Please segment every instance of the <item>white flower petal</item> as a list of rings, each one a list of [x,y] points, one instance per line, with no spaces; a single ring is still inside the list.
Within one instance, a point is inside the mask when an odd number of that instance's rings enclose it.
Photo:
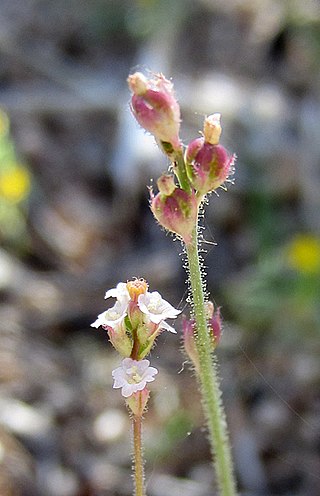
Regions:
[[[106,311],[104,315],[105,315],[105,320],[104,324],[112,327],[116,324],[120,323],[125,317],[127,314],[127,303],[123,302],[117,301],[114,306]]]
[[[122,387],[122,391],[121,392],[122,396],[126,397],[126,398],[132,395],[135,391],[135,385],[127,383]]]
[[[117,284],[116,288],[113,288],[107,291],[104,298],[107,299],[111,297],[117,298],[117,300],[123,303],[125,302],[128,303],[130,299],[130,297],[129,292],[128,292],[126,283],[121,282]]]
[[[128,305],[130,298],[129,294],[126,288],[126,283],[119,283],[116,288],[111,289],[106,292],[105,298],[113,297],[117,298],[117,300],[113,307],[98,315],[98,317],[95,322],[90,325],[97,328],[101,326],[106,326],[113,327],[122,322],[125,317],[126,318]]]
[[[138,305],[141,311],[148,316],[153,323],[159,324],[163,320],[170,318],[175,318],[182,312],[176,309],[163,299],[159,293],[155,291],[151,293],[147,292],[138,296]]]
[[[127,382],[125,371],[124,371],[122,366],[121,366],[112,371],[112,376],[114,380],[114,384],[113,387],[115,388],[119,388],[124,386]]]
[[[172,333],[175,333],[176,335],[177,331],[175,329],[166,322],[165,321],[161,321],[159,327],[161,328],[159,329],[164,329]]]
[[[146,386],[147,381],[146,380],[142,380],[142,381],[135,385],[135,392],[138,391],[142,391]]]
[[[127,384],[126,379],[122,377],[117,377],[119,378],[114,378],[114,381],[113,388],[121,388]]]
[[[114,328],[123,321],[127,314],[127,304],[117,301],[113,307],[109,309],[98,315],[98,317],[95,322],[91,324],[91,326],[97,328],[101,326],[108,326]]]
[[[154,374],[155,376],[158,372],[158,370],[152,367],[151,366],[148,370],[148,375],[143,379],[147,382],[153,382],[155,379]],[[151,371],[152,370],[154,371]]]
[[[103,313],[99,314],[96,320],[96,321],[91,324],[91,327],[93,327],[97,328],[105,324],[105,312],[106,314],[105,310]]]
[[[144,373],[148,368],[150,364],[150,361],[147,359],[145,359],[137,361],[130,359],[133,363],[131,366],[136,366],[140,374]],[[129,367],[129,363],[127,361],[128,365]]]

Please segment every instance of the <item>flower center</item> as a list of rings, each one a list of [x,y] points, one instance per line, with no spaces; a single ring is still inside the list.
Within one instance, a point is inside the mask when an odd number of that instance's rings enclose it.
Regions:
[[[157,314],[155,313],[160,313],[160,309],[159,306],[160,302],[160,298],[158,297],[153,297],[151,301],[149,302],[148,307],[149,312],[152,313]]]
[[[128,371],[128,380],[129,384],[137,384],[142,381],[142,376],[138,373],[138,369],[137,366],[132,366]]]
[[[110,309],[108,312],[108,318],[110,318],[110,320],[115,320],[120,317],[120,315],[117,311]]]

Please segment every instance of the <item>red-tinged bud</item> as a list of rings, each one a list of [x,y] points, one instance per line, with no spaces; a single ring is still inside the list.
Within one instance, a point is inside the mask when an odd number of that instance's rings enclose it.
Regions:
[[[167,150],[173,151],[181,149],[181,143],[179,138],[180,120],[180,108],[178,103],[174,96],[172,83],[165,78],[162,74],[155,75],[153,79],[148,79],[142,74],[138,72],[128,77],[128,82],[129,88],[133,93],[131,101],[131,108],[134,115],[139,124],[146,130],[153,134],[158,142],[164,142],[162,148],[167,154]],[[168,142],[171,146],[167,146]]]
[[[144,411],[146,407],[150,394],[149,390],[145,387],[144,389],[133,394],[127,398],[126,399],[126,403],[129,408],[135,416],[140,417],[142,417]]]
[[[218,344],[219,344],[222,332],[222,322],[220,310],[220,306],[214,312],[214,306],[212,302],[208,301],[206,304],[206,308],[208,321],[208,325],[212,339],[213,349],[215,349]]]
[[[189,320],[185,318],[183,320],[183,340],[184,348],[188,356],[192,362],[196,370],[199,371],[200,364],[198,351],[196,343],[196,325],[194,319]],[[221,336],[222,325],[220,311],[220,307],[214,312],[214,306],[212,302],[208,301],[205,305],[208,329],[210,334],[211,342],[211,350],[214,351],[219,343]]]
[[[195,323],[194,319],[190,320],[184,317],[182,325],[183,333],[183,342],[184,348],[189,358],[193,364],[197,372],[199,372],[199,357],[196,344],[195,331]]]
[[[204,143],[204,139],[202,136],[191,141],[186,148],[185,157],[186,164],[190,166],[195,160],[198,154],[202,148]]]
[[[194,192],[188,193],[181,189],[176,187],[171,194],[167,195],[160,192],[155,196],[151,195],[151,209],[155,217],[161,225],[170,231],[180,236],[187,245],[192,241],[192,233],[196,224],[197,219],[198,205]]]
[[[187,174],[190,182],[193,187],[200,195],[204,195],[216,189],[223,184],[226,180],[233,172],[233,166],[235,162],[235,155],[230,155],[223,146],[219,144],[220,134],[221,136],[220,114],[213,114],[204,120],[203,137],[193,140],[186,149],[185,158]]]

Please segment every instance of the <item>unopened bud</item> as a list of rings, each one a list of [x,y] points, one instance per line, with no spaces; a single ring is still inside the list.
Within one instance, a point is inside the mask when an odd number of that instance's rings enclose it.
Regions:
[[[153,134],[165,153],[167,148],[171,151],[182,149],[179,137],[180,121],[180,108],[178,103],[174,96],[172,83],[165,78],[162,74],[155,75],[153,79],[148,79],[138,72],[128,77],[128,85],[133,94],[131,101],[131,106],[133,114],[140,125],[146,130]]]
[[[205,304],[207,305],[206,309],[207,309],[208,326],[210,331],[212,342],[213,349],[215,349],[217,346],[219,344],[222,332],[222,322],[221,318],[220,307],[218,307],[214,312],[214,307],[213,302],[209,301]]]
[[[194,319],[189,320],[185,318],[183,320],[183,342],[184,348],[187,354],[197,371],[199,371],[200,365],[199,355],[196,342],[196,325]],[[219,343],[221,337],[222,325],[221,321],[220,308],[214,311],[214,304],[209,300],[205,305],[207,321],[208,331],[210,335],[210,339],[211,351],[214,351]]]
[[[194,319],[190,320],[184,317],[182,325],[183,335],[183,344],[185,351],[195,368],[198,373],[200,368],[199,360],[199,356],[196,344],[195,329],[195,323]]]
[[[187,245],[192,241],[192,233],[196,224],[198,208],[198,204],[194,192],[189,193],[177,187],[171,194],[167,195],[160,192],[155,196],[151,196],[151,209],[155,217],[161,225],[170,231],[180,236]]]
[[[200,195],[204,195],[215,190],[225,182],[228,177],[232,174],[235,161],[235,155],[229,155],[225,148],[221,145],[217,144],[211,144],[205,141],[205,138],[197,138],[188,145],[185,156],[187,175],[192,186]]]

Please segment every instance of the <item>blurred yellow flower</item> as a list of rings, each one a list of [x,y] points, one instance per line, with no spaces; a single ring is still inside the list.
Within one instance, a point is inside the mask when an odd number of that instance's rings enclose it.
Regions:
[[[287,259],[290,266],[296,270],[302,273],[314,274],[315,273],[320,272],[320,238],[310,234],[297,234],[288,246],[287,255]]]
[[[3,137],[7,132],[9,128],[9,120],[7,115],[4,111],[0,109],[0,137]]]
[[[21,201],[27,197],[29,193],[30,189],[31,181],[29,172],[26,168],[18,164],[15,165],[15,166],[0,173],[0,195],[5,199],[11,203],[17,203]]]

